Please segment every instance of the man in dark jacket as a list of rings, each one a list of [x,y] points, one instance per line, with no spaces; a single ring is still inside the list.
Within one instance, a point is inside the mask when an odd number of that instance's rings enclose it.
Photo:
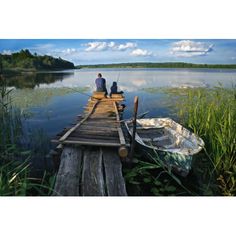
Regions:
[[[98,77],[95,81],[97,92],[105,92],[105,97],[108,93],[107,94],[106,84],[106,80],[103,78],[101,73],[98,73]]]

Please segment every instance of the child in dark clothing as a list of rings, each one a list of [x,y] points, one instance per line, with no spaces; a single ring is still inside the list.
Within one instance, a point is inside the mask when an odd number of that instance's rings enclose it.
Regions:
[[[118,93],[117,89],[118,91],[117,82],[113,82],[113,83],[111,87],[110,98],[112,95],[113,94],[123,94],[123,91],[119,91]]]

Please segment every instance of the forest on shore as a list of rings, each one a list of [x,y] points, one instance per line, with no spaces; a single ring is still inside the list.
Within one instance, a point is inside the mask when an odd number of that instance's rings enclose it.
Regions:
[[[90,68],[200,68],[219,69],[236,69],[236,64],[198,64],[179,62],[171,62],[161,63],[141,62],[135,62],[133,63],[123,63],[105,64],[85,65],[80,65],[76,66],[77,69]]]
[[[236,69],[236,64],[199,64],[180,62],[167,62],[163,63],[153,62],[144,62],[122,63],[101,64],[85,65],[79,65],[75,66],[72,62],[65,60],[61,58],[57,58],[47,55],[39,55],[36,53],[32,53],[27,49],[22,50],[11,54],[0,54],[0,66],[1,71],[5,72],[22,71],[28,71],[51,70],[56,70],[75,69],[98,68],[198,68],[221,69]]]
[[[30,71],[47,70],[57,70],[70,69],[74,69],[75,67],[73,63],[65,60],[59,57],[60,58],[55,58],[51,56],[47,55],[38,55],[35,53],[33,54],[27,49],[16,52],[9,55],[4,54],[0,54],[0,64],[1,68],[3,71],[20,70]]]

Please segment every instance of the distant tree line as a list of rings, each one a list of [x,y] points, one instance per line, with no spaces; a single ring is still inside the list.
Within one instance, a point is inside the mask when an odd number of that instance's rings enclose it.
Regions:
[[[80,65],[75,67],[79,69],[82,68],[207,68],[226,69],[236,69],[236,64],[198,64],[179,62],[173,62],[159,63],[141,62],[139,63],[124,63],[110,64],[106,64],[86,65]]]
[[[31,54],[31,53],[27,48],[26,50],[22,50],[19,52],[13,53],[10,55],[0,54],[0,63],[3,70],[19,69],[34,70],[51,70],[70,69],[74,69],[75,67],[73,63],[62,59],[59,57],[60,58],[55,58],[51,56],[46,55],[42,56],[36,54]]]

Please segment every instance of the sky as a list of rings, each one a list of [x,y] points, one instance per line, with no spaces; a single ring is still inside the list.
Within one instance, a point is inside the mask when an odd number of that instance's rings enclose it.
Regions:
[[[72,62],[76,65],[95,64],[123,63],[130,62],[182,62],[193,63],[216,64],[236,64],[236,40],[230,39],[196,39],[198,40],[190,39],[116,39],[35,39],[0,39],[0,54],[10,54],[18,51],[22,49],[29,49],[32,53],[36,53],[40,55],[50,55],[55,57],[59,57]]]

